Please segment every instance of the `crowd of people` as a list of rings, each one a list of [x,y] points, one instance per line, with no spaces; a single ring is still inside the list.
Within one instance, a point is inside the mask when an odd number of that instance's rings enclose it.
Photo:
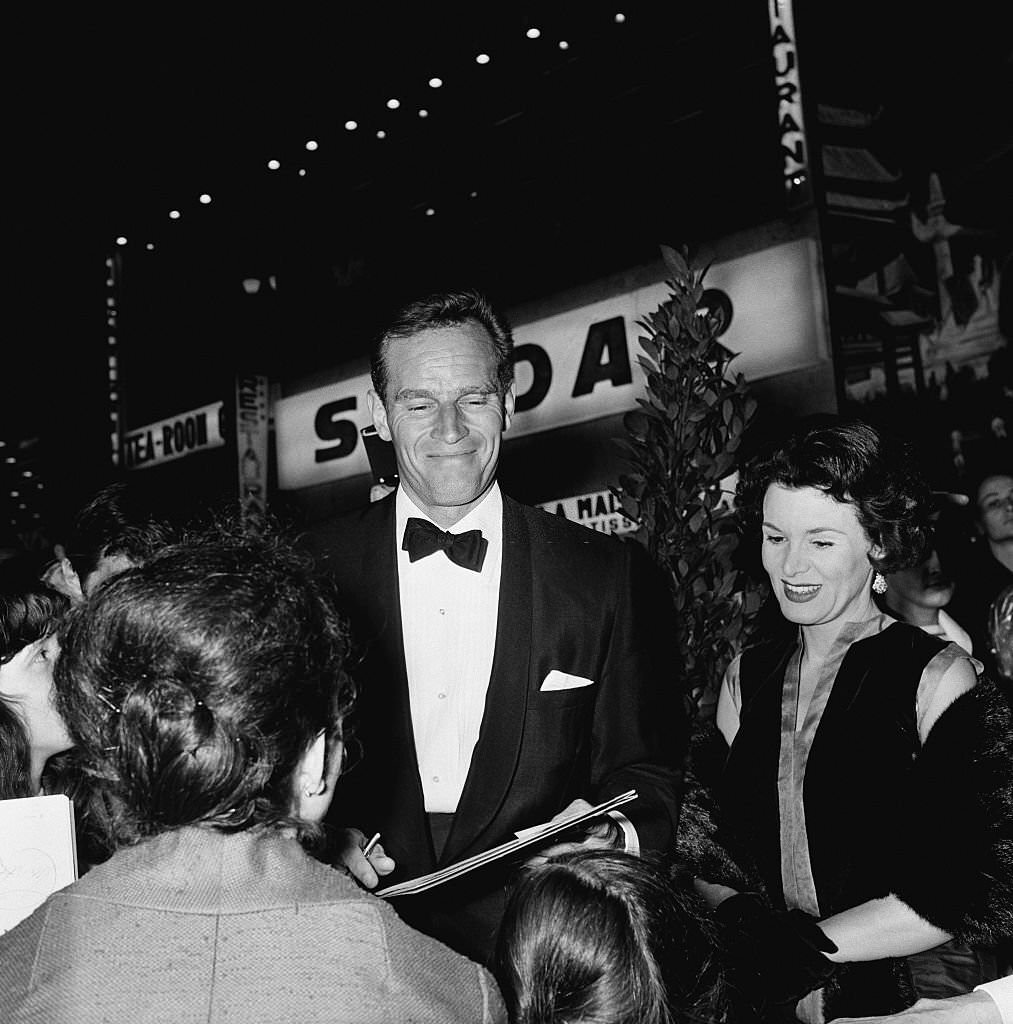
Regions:
[[[0,1019],[7,1021],[508,1021],[512,1024],[740,1023],[874,1019],[1010,1023],[1013,924],[1013,467],[986,466],[967,500],[976,525],[954,561],[956,496],[932,494],[902,444],[859,420],[799,424],[743,465],[735,501],[770,582],[770,612],[719,681],[714,721],[688,722],[680,696],[669,584],[637,541],[607,537],[516,502],[496,482],[501,440],[515,410],[511,329],[480,294],[432,295],[406,306],[377,342],[369,403],[377,433],[394,446],[400,481],[393,493],[303,531],[233,515],[171,528],[118,484],[99,492],[46,566],[25,552],[0,562],[0,799],[66,793],[76,808],[79,877],[0,937]],[[411,895],[373,893],[494,848],[540,822],[562,822],[632,789],[637,798],[537,846]]]

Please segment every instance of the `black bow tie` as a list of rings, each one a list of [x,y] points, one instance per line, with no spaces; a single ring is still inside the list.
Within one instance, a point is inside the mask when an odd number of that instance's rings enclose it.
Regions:
[[[410,561],[414,562],[442,549],[450,560],[460,566],[477,572],[481,571],[488,545],[480,530],[473,530],[455,534],[442,530],[428,521],[415,517],[407,519],[402,548],[408,552]]]

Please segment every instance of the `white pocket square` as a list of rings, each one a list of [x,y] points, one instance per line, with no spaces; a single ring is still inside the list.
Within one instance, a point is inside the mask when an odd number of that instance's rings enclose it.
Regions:
[[[550,670],[540,687],[541,692],[563,690],[584,687],[594,685],[594,680],[580,676],[562,672],[558,670]]]

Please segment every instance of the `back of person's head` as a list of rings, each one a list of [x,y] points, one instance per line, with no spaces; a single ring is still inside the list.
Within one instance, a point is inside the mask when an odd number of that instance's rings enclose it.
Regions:
[[[11,557],[0,562],[0,671],[28,646],[47,637],[56,630],[69,602],[65,596],[40,581],[38,561],[26,552]],[[6,698],[0,687],[0,799],[37,795],[31,779],[31,745],[28,726],[15,701]]]
[[[687,880],[675,881],[660,861],[611,850],[589,850],[555,858],[523,872],[509,897],[496,951],[499,980],[513,1024],[668,1024],[692,1018],[720,1022],[728,1018],[717,928]]]
[[[145,495],[121,482],[115,482],[99,490],[76,514],[68,542],[64,547],[66,556],[62,568],[71,591],[85,595],[112,573],[140,563],[172,542],[175,533],[170,524],[155,511]]]
[[[328,594],[316,583],[303,559],[281,537],[248,535],[240,528],[215,527],[154,554],[147,561],[110,579],[68,616],[56,676],[59,705],[91,771],[101,778],[120,810],[114,839],[122,844],[182,826],[201,825],[232,832],[257,825],[292,825],[293,793],[302,756],[323,737],[327,756],[340,758],[341,722],[352,700],[351,685],[343,668],[347,645],[345,626]]]
[[[886,553],[875,563],[880,572],[888,573],[917,564],[928,552],[934,508],[931,493],[906,441],[887,435],[859,420],[822,420],[814,425],[803,425],[786,439],[762,452],[743,470],[737,494],[737,504],[758,524],[766,491],[773,483],[789,489],[814,488],[841,503],[852,505],[867,536]]]
[[[398,310],[375,345],[371,360],[371,377],[374,390],[383,402],[387,402],[388,374],[386,359],[390,343],[397,339],[410,338],[428,330],[447,328],[473,323],[480,325],[489,335],[496,361],[497,379],[501,396],[506,393],[514,379],[512,333],[509,325],[492,306],[485,296],[473,289],[432,294],[413,301]]]

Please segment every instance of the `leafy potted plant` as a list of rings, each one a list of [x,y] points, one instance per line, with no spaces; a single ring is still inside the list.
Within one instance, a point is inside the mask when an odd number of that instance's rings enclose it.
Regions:
[[[649,552],[670,577],[677,613],[675,624],[685,696],[693,719],[707,716],[724,669],[744,643],[750,622],[760,607],[763,587],[734,563],[742,529],[729,489],[743,435],[757,408],[742,374],[730,375],[729,365],[735,356],[718,341],[722,317],[704,306],[703,271],[692,267],[687,252],[662,245],[671,298],[638,324],[647,332],[638,340],[644,352],[637,357],[647,377],[647,397],[638,400],[640,408],[625,415],[625,425],[629,438],[624,444],[631,469],[620,477],[617,493],[628,516],[640,525]]]

